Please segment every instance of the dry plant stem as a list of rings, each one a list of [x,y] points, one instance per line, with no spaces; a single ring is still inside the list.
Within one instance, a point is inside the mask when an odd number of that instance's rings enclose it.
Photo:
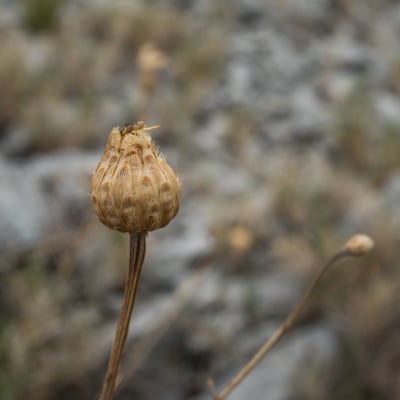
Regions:
[[[130,234],[130,254],[128,275],[125,282],[125,286],[123,304],[109,361],[107,372],[103,384],[100,400],[109,400],[113,399],[119,367],[123,350],[127,336],[132,312],[136,295],[140,274],[144,259],[146,247],[146,233]]]
[[[301,299],[286,319],[277,329],[274,333],[262,346],[257,352],[239,372],[216,396],[214,393],[214,385],[211,379],[208,381],[208,385],[214,400],[224,400],[231,392],[249,373],[264,357],[268,352],[281,338],[292,326],[308,301],[313,291],[329,267],[341,258],[351,255],[345,248],[331,257],[325,265],[320,269]]]
[[[196,294],[198,289],[207,273],[211,267],[209,263],[192,272],[187,278],[186,277],[176,290],[170,302],[170,304],[151,331],[135,344],[134,348],[138,351],[133,351],[128,359],[129,370],[130,376],[132,376],[171,325],[178,317],[187,304]]]

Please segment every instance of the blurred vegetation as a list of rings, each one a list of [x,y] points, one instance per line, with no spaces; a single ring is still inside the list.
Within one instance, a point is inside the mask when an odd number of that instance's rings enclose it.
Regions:
[[[6,95],[0,96],[0,136],[8,129],[26,128],[30,143],[28,154],[72,147],[95,149],[105,141],[105,121],[117,125],[145,114],[149,122],[161,124],[166,135],[159,140],[173,143],[186,163],[200,153],[193,144],[194,125],[204,119],[225,62],[232,10],[217,4],[209,13],[198,20],[184,11],[152,2],[133,8],[120,7],[111,3],[92,9],[84,7],[73,21],[63,14],[64,1],[59,0],[20,0],[24,33],[10,32],[2,38],[0,53],[0,86]],[[294,155],[276,176],[268,181],[259,159],[247,150],[258,137],[259,121],[247,107],[224,110],[228,123],[222,140],[228,167],[244,167],[253,180],[242,197],[225,198],[210,211],[214,218],[210,228],[217,255],[222,259],[228,274],[259,274],[256,268],[269,250],[276,267],[291,265],[303,267],[300,273],[306,274],[347,236],[346,219],[349,213],[370,196],[381,196],[380,191],[400,167],[400,127],[381,119],[374,107],[374,92],[365,76],[335,112],[336,124],[330,133],[334,142],[326,164],[313,157],[313,151]],[[89,360],[88,336],[98,334],[99,322],[110,307],[104,291],[121,293],[126,261],[126,240],[120,235],[106,235],[105,243],[111,251],[96,267],[96,274],[79,267],[84,263],[76,259],[74,245],[82,248],[93,244],[84,228],[52,245],[42,244],[40,248],[4,256],[1,262],[0,298],[4,307],[0,322],[0,399],[60,399],[64,388],[70,388],[72,395],[86,393],[88,398],[98,386],[93,364],[102,369],[102,359]],[[377,244],[371,257],[334,268],[325,279],[311,308],[310,317],[323,315],[338,332],[341,342],[340,364],[327,371],[311,365],[305,383],[298,382],[298,399],[317,400],[393,400],[400,397],[398,374],[400,370],[399,282],[400,236],[390,213],[382,208],[367,227]],[[149,43],[166,58],[165,64],[151,72],[154,86],[144,82],[136,55]],[[188,188],[211,197],[219,181],[213,183],[208,157],[202,164],[201,177],[197,183],[186,182]],[[244,279],[245,290],[244,307],[252,324],[259,320],[258,300],[252,286]],[[271,188],[272,212],[263,213],[249,188],[259,189],[264,184]],[[365,4],[343,0],[336,3],[345,15],[357,15],[359,7],[380,8],[381,2],[372,0]],[[387,86],[395,93],[400,94],[400,61],[394,57]],[[81,315],[75,317],[69,308],[73,302],[82,305]],[[96,311],[90,308],[91,300],[96,304]],[[105,240],[96,236],[93,241]]]
[[[17,0],[20,2],[22,9],[24,26],[33,33],[48,32],[52,32],[58,27],[60,11],[62,0]]]
[[[338,142],[338,149],[341,159],[349,165],[347,166],[358,174],[371,181],[377,186],[381,186],[393,172],[397,171],[400,167],[399,148],[400,150],[400,125],[395,125],[380,118],[373,104],[374,95],[365,82],[361,82],[341,105],[338,111],[338,124],[337,128]]]
[[[133,115],[143,115],[149,105],[166,131],[177,132],[172,139],[180,139],[187,129],[207,96],[224,60],[224,32],[216,27],[204,30],[203,26],[191,16],[179,10],[167,7],[160,12],[159,6],[153,4],[127,8],[110,4],[93,9],[83,9],[74,20],[64,18],[60,11],[61,2],[49,0],[25,0],[23,4],[25,25],[32,30],[49,33],[46,37],[23,37],[17,43],[13,34],[5,35],[0,64],[0,82],[8,94],[0,99],[0,125],[28,127],[31,144],[30,151],[46,151],[63,147],[90,147],[103,142],[103,131],[98,129],[102,114],[118,123],[131,120]],[[161,73],[153,78],[158,80],[157,95],[140,88],[141,77],[138,68],[136,56],[142,47],[150,43],[162,52],[169,61]],[[131,83],[126,85],[126,76],[130,76]]]

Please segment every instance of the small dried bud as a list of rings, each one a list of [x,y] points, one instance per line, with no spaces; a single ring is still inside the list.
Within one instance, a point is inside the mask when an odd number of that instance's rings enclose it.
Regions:
[[[369,236],[362,234],[357,234],[350,238],[348,242],[345,244],[344,249],[349,252],[350,255],[355,256],[362,256],[368,254],[373,247],[374,247],[374,241]]]
[[[158,152],[150,136],[145,130],[150,130],[141,121],[134,125],[126,125],[122,128],[113,128],[109,136],[108,142],[103,155],[92,178],[91,191],[92,202],[96,213],[102,223],[112,229],[133,234],[155,230],[168,224],[178,212],[180,200],[180,182],[172,169]]]

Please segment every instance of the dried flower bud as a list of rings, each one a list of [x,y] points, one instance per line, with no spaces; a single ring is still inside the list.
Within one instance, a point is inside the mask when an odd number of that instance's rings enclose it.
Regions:
[[[113,128],[109,136],[108,142],[103,155],[92,178],[91,191],[92,202],[96,213],[102,223],[112,229],[133,234],[155,230],[168,224],[178,212],[180,200],[180,182],[172,169],[158,152],[150,136],[145,130],[150,130],[141,121],[134,125],[127,125],[123,128]]]
[[[355,256],[362,256],[368,254],[370,250],[374,247],[374,241],[369,236],[362,234],[359,234],[352,236],[349,240],[345,245],[344,248],[350,255]]]

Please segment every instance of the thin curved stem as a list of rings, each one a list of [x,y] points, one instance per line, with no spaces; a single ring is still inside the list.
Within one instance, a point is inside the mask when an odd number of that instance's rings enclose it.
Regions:
[[[338,260],[346,256],[351,255],[346,248],[338,252],[330,258],[326,264],[319,270],[308,288],[292,311],[274,333],[261,347],[256,353],[227,385],[216,395],[214,393],[214,385],[212,380],[207,381],[212,396],[214,400],[224,400],[231,392],[249,373],[264,357],[271,349],[292,326],[299,316],[315,288],[329,267]]]
[[[109,360],[107,371],[103,383],[102,391],[100,396],[100,400],[112,400],[113,398],[120,363],[123,350],[129,329],[129,325],[134,304],[140,275],[145,255],[146,247],[146,233],[140,233],[135,235],[130,234],[130,253],[128,274],[125,283],[124,296],[123,303],[112,349]]]

